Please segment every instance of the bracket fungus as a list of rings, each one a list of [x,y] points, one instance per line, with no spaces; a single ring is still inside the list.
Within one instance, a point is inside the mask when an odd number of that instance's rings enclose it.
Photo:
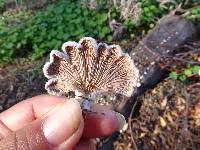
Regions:
[[[97,102],[96,98],[99,94],[107,92],[112,92],[116,94],[120,94],[130,98],[134,90],[137,85],[139,78],[139,72],[130,56],[126,53],[122,52],[120,46],[116,45],[109,45],[102,43],[97,44],[96,40],[90,37],[84,37],[78,43],[74,42],[67,42],[62,45],[62,52],[56,50],[52,50],[50,54],[50,61],[45,64],[43,69],[44,75],[50,80],[46,83],[45,88],[49,94],[58,95],[58,96],[67,95],[71,92],[75,92],[75,97],[81,101],[82,109],[86,111],[90,111],[89,101]]]

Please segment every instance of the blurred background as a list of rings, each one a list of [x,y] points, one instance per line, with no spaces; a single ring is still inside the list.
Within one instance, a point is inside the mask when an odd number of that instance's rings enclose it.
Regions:
[[[139,42],[144,37],[153,30],[162,17],[175,13],[180,16],[190,21],[194,24],[197,31],[197,38],[200,34],[200,0],[0,0],[0,111],[5,110],[21,100],[40,94],[45,93],[44,86],[46,80],[43,75],[42,68],[44,64],[48,59],[49,52],[54,49],[60,50],[62,43],[69,41],[79,41],[80,37],[88,36],[93,37],[100,42],[119,44],[126,52],[130,52]],[[156,88],[143,95],[144,104],[142,108],[140,120],[133,128],[138,130],[135,134],[135,141],[134,143],[129,130],[122,134],[114,144],[114,149],[130,149],[137,148],[141,149],[147,147],[150,149],[165,149],[173,149],[175,144],[178,148],[183,149],[180,143],[171,142],[174,138],[184,135],[179,129],[179,123],[177,126],[169,125],[167,120],[179,120],[184,109],[187,95],[181,87],[189,88],[188,92],[197,105],[191,105],[195,108],[191,113],[197,113],[193,118],[197,118],[198,129],[190,124],[192,130],[188,129],[189,134],[185,137],[189,139],[183,147],[193,149],[200,148],[200,131],[200,115],[200,101],[199,89],[200,84],[198,80],[200,69],[199,61],[200,62],[199,54],[195,54],[190,56],[186,63],[180,65],[178,62],[170,65],[168,78],[157,86]],[[165,113],[156,113],[150,111],[161,109],[159,105],[165,105],[167,100],[171,100],[169,108],[165,109]],[[145,117],[154,115],[154,120]],[[144,125],[154,124],[152,128]],[[168,112],[174,112],[170,118]],[[163,137],[170,137],[164,141]],[[177,128],[176,132],[171,128]],[[198,63],[189,63],[194,61]],[[165,128],[169,128],[171,132]],[[170,136],[173,132],[174,136]],[[162,104],[156,105],[162,102]]]
[[[181,15],[198,23],[200,15],[200,9],[198,6],[198,0],[147,0],[107,0],[109,1],[101,0],[81,0],[77,1],[63,0],[0,0],[0,58],[0,63],[10,63],[16,58],[29,58],[33,60],[41,58],[49,53],[53,49],[59,49],[62,43],[69,40],[78,40],[84,36],[90,36],[104,41],[111,42],[119,41],[125,44],[137,39],[143,36],[149,32],[161,18],[178,7],[181,7],[180,11],[186,11]]]

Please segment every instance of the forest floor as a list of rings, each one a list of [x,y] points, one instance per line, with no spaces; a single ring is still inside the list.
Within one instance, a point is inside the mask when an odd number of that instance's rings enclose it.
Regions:
[[[200,149],[200,94],[199,90],[200,88],[200,82],[196,80],[190,80],[186,85],[176,80],[166,78],[163,82],[159,83],[154,89],[150,89],[142,95],[142,105],[137,116],[132,117],[130,116],[128,120],[128,126],[127,130],[119,135],[118,140],[114,144],[114,149],[119,150],[144,149]],[[24,59],[15,62],[15,65],[8,65],[5,67],[0,69],[0,112],[23,100],[37,95],[46,93],[44,86],[46,80],[43,75],[42,68],[47,59],[45,58],[34,62]]]
[[[127,128],[124,132],[119,134],[118,139],[113,144],[114,150],[155,150],[166,149],[181,150],[200,150],[200,80],[196,79],[189,79],[186,84],[176,80],[172,80],[171,78],[167,78],[161,82],[154,88],[150,89],[141,96],[142,104],[137,114],[131,114],[127,121]],[[0,112],[1,112],[9,108],[15,104],[21,101],[34,96],[47,93],[44,87],[45,83],[47,80],[44,76],[42,70],[44,64],[49,58],[44,57],[43,59],[35,61],[31,61],[27,59],[22,59],[16,60],[12,63],[0,68]],[[140,37],[129,45],[125,44],[123,48],[131,50],[142,37]],[[41,4],[41,1],[37,1]]]

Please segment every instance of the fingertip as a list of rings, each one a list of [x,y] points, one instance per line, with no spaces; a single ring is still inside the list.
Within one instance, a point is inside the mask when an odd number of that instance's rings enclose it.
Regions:
[[[74,149],[72,148],[76,146],[80,139],[81,139],[84,127],[84,121],[82,118],[81,123],[78,130],[69,138],[58,146],[57,148],[58,150],[62,149],[60,150],[67,149]]]
[[[79,142],[73,150],[96,150],[96,146],[94,142],[92,141],[94,140],[85,139],[80,140]]]
[[[105,116],[101,115],[97,116],[99,115],[92,116],[91,114],[89,117],[89,114],[85,120],[85,125],[84,132],[83,136],[86,138],[99,137],[101,137],[109,135],[116,131],[117,131],[118,125],[117,121],[114,117],[106,115]],[[94,127],[96,128],[93,128]]]
[[[92,113],[87,115],[85,121],[85,125],[84,132],[83,136],[87,138],[102,137],[110,135],[115,132],[121,130],[126,122],[126,121],[123,115],[114,111],[106,109],[105,107],[99,106],[94,106],[96,107],[92,109],[97,113],[92,114]],[[94,127],[96,128],[93,128]]]
[[[78,102],[74,99],[70,99],[66,101],[61,105],[53,111],[44,119],[43,128],[44,135],[49,143],[54,146],[58,146],[59,145],[68,139],[79,129],[82,118],[82,114],[81,109]]]

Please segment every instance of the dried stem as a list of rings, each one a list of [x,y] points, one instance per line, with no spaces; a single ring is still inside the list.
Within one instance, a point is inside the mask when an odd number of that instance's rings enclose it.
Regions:
[[[188,116],[189,102],[189,97],[186,90],[186,87],[184,86],[182,91],[185,98],[185,109],[184,114],[183,127],[182,131],[180,135],[181,139],[181,143],[184,143],[185,138],[187,137],[188,131]],[[179,149],[184,149],[184,144],[181,144]]]
[[[132,108],[130,115],[128,119],[128,123],[130,131],[131,139],[134,146],[135,150],[138,150],[137,146],[135,142],[133,134],[132,127],[131,123],[132,117],[133,114],[138,101],[136,101]]]

